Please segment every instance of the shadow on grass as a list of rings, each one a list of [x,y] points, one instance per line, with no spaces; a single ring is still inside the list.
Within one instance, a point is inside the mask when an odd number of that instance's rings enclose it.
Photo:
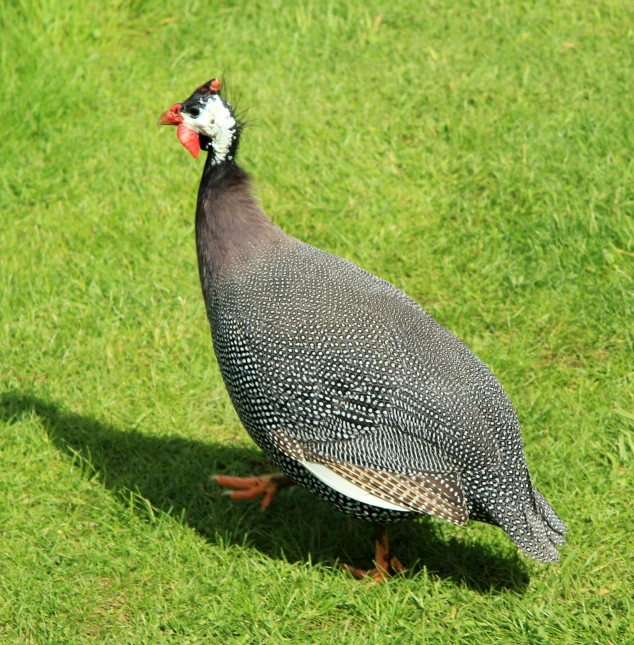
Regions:
[[[224,496],[210,478],[213,473],[229,473],[243,476],[271,472],[272,468],[259,451],[217,443],[207,443],[176,437],[156,437],[133,430],[122,430],[88,417],[63,410],[60,405],[26,394],[10,392],[0,396],[0,420],[6,423],[15,422],[25,415],[36,415],[54,444],[64,453],[79,460],[127,504],[130,490],[144,498],[155,508],[181,518],[211,543],[246,544],[273,558],[284,558],[289,562],[317,563],[332,567],[339,559],[370,568],[373,553],[371,528],[368,524],[349,519],[298,487],[284,490],[266,513],[260,513],[256,502],[233,502]],[[414,574],[424,565],[430,575],[453,580],[481,593],[494,592],[507,589],[522,593],[529,581],[526,567],[518,556],[509,557],[495,553],[485,546],[440,538],[433,520],[425,518],[396,525],[390,529],[391,544],[402,561],[414,564],[410,570]]]

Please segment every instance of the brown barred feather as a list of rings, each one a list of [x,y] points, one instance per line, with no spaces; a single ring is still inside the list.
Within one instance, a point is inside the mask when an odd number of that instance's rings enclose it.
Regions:
[[[467,524],[468,513],[458,476],[454,473],[434,473],[422,472],[409,475],[393,473],[365,466],[363,467],[326,458],[301,445],[279,430],[271,434],[280,449],[299,461],[306,461],[320,463],[361,489],[385,501],[401,506],[410,511],[428,514],[461,525]]]

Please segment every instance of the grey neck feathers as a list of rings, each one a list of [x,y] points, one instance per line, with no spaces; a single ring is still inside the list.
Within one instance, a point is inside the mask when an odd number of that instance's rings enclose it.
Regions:
[[[196,217],[196,241],[201,285],[206,299],[221,278],[230,276],[232,272],[240,270],[256,252],[281,244],[288,236],[271,221],[259,207],[253,194],[249,174],[232,161],[214,165],[209,155],[207,160],[199,189]]]

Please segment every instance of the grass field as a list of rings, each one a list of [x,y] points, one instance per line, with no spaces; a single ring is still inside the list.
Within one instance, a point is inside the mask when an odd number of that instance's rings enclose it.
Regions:
[[[264,2],[0,0],[0,528],[0,643],[118,643],[547,644],[634,644],[634,101],[634,11],[629,1],[597,2],[431,1]],[[336,568],[338,559],[368,567],[372,554],[371,527],[347,519],[301,490],[286,490],[264,515],[251,503],[232,503],[216,489],[210,474],[267,472],[270,468],[242,428],[229,402],[215,361],[198,282],[193,234],[194,203],[203,160],[193,161],[170,129],[155,127],[159,113],[220,73],[252,125],[242,140],[241,163],[254,175],[265,210],[292,235],[350,259],[404,289],[489,364],[517,406],[533,480],[567,523],[571,535],[558,566],[543,566],[523,558],[499,529],[477,523],[461,528],[428,518],[394,527],[391,536],[395,551],[411,570],[371,589]]]

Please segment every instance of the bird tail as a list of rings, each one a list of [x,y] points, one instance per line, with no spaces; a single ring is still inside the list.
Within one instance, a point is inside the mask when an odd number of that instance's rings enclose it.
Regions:
[[[531,484],[533,503],[527,505],[523,512],[524,522],[520,520],[521,528],[516,526],[520,530],[509,531],[510,536],[519,548],[530,557],[538,561],[548,563],[557,562],[559,558],[557,546],[566,546],[566,540],[564,536],[569,530],[540,492]]]

